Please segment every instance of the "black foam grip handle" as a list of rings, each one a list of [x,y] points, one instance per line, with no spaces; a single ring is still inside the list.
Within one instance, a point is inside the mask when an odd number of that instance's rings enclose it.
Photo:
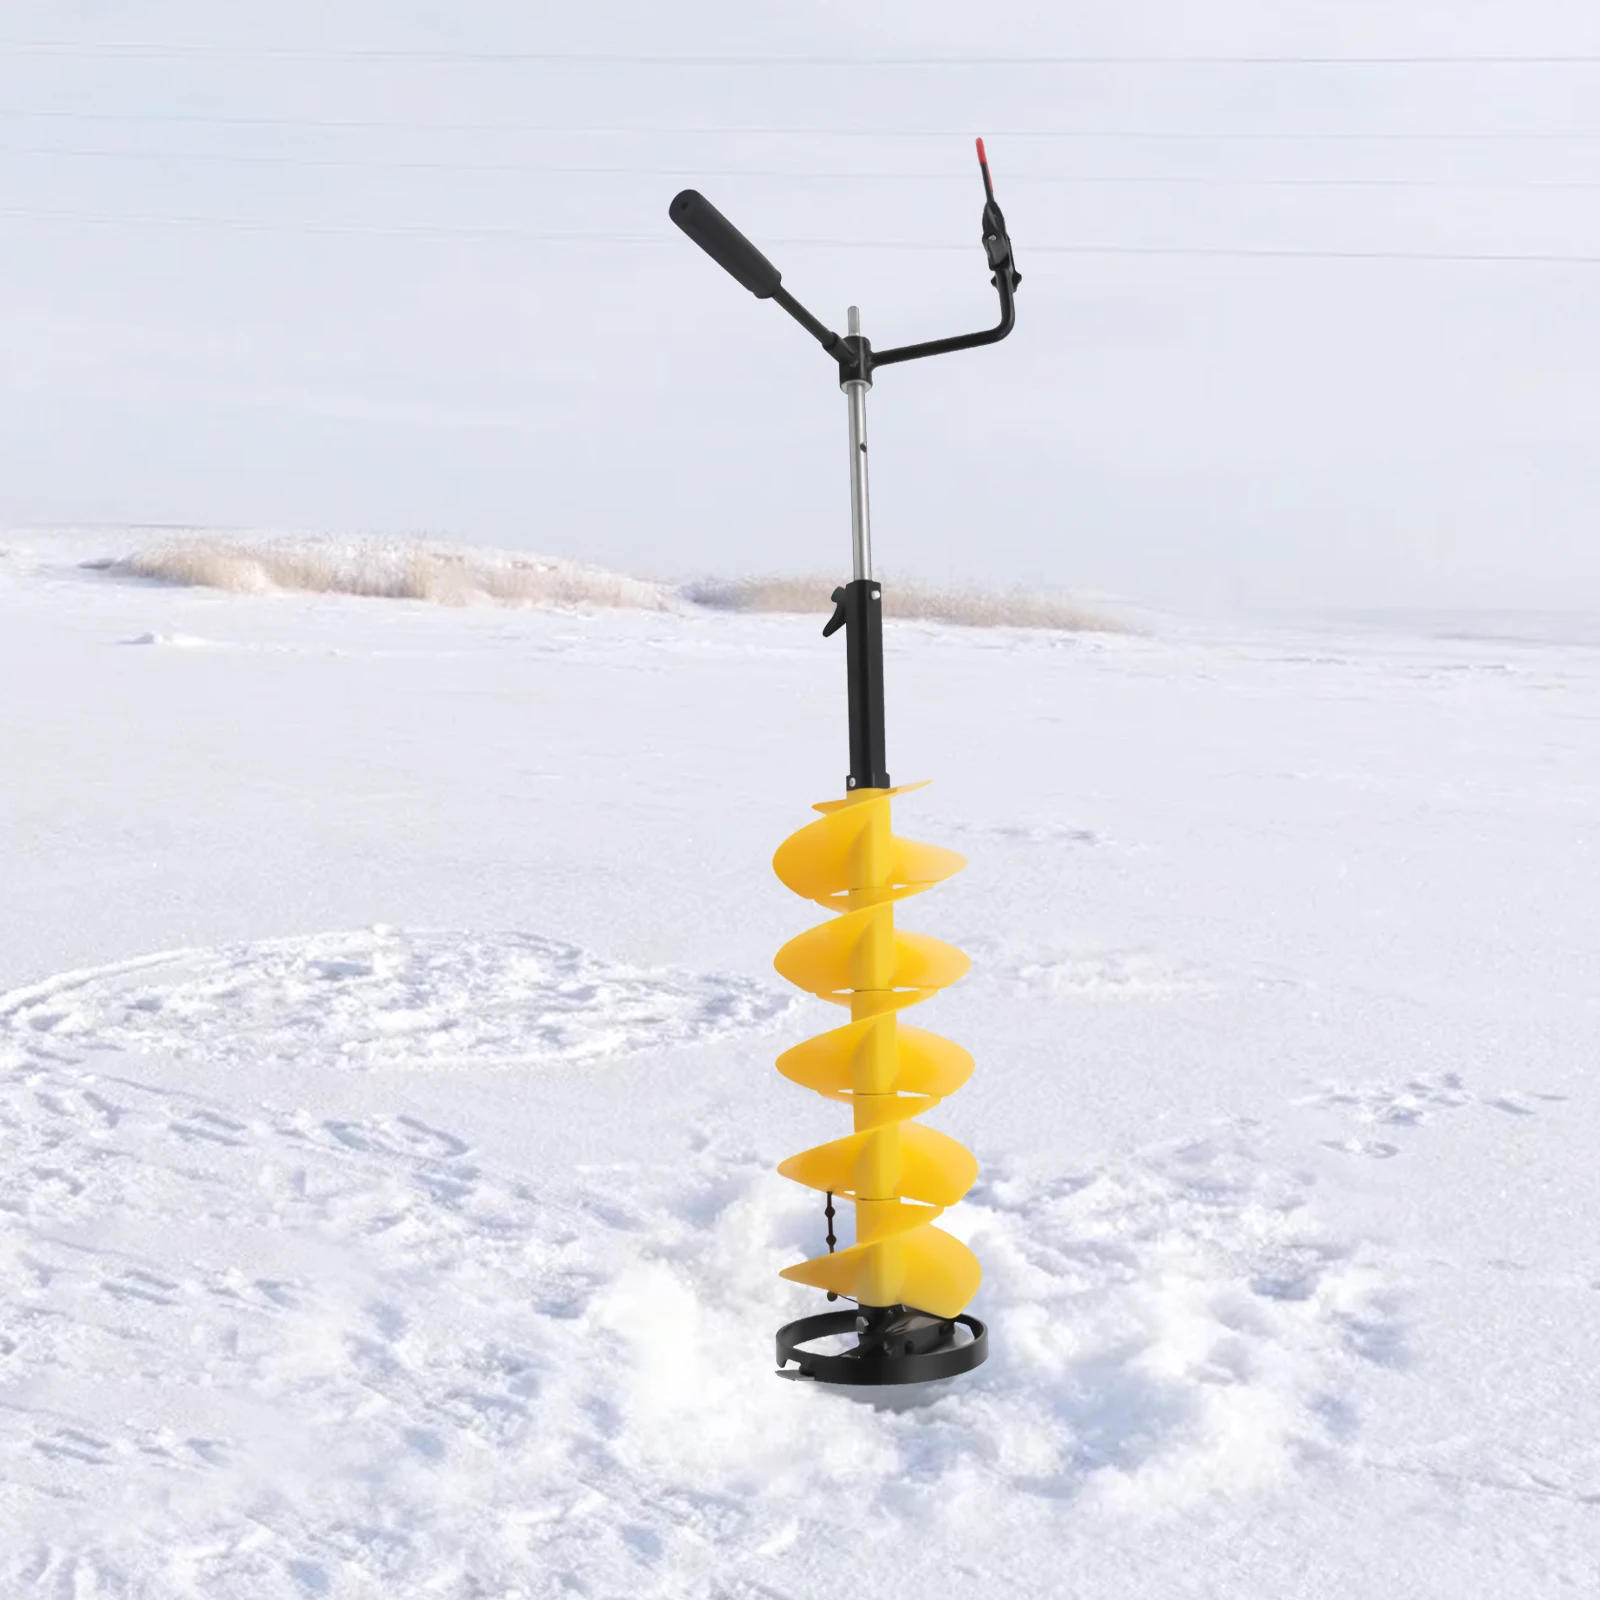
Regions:
[[[781,282],[781,274],[714,206],[695,190],[687,189],[675,196],[669,207],[669,217],[683,232],[756,297],[770,298]]]

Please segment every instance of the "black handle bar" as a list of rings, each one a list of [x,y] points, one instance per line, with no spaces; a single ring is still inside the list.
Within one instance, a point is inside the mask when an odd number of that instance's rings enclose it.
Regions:
[[[670,204],[669,217],[680,229],[757,298],[772,298],[792,316],[837,360],[846,354],[844,342],[782,288],[780,271],[708,201],[695,190],[681,191]]]
[[[708,201],[692,188],[679,193],[670,204],[669,217],[680,229],[757,298],[774,299],[810,333],[841,365],[841,376],[870,378],[872,368],[991,343],[1004,339],[1014,327],[1014,293],[1020,282],[1003,216],[995,200],[983,140],[977,140],[977,151],[985,189],[985,205],[982,220],[982,241],[1000,301],[1000,322],[991,329],[874,353],[860,336],[844,339],[821,323],[781,286],[781,273]]]
[[[782,282],[778,269],[709,202],[694,189],[685,189],[674,198],[669,208],[669,216],[674,223],[743,286],[759,299],[771,298]]]

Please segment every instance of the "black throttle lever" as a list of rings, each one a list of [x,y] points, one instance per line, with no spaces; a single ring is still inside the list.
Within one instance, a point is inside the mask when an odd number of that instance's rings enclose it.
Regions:
[[[999,272],[1003,269],[1009,272],[1010,286],[1013,293],[1020,284],[1021,276],[1012,259],[1012,248],[1003,214],[995,198],[983,141],[980,137],[976,142],[986,195],[986,201],[982,216],[982,241],[988,261],[995,274],[990,281],[995,287],[999,288]]]

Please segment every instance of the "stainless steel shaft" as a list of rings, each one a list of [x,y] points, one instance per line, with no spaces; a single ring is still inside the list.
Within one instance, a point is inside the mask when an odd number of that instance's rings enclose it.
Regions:
[[[871,386],[869,381],[857,379],[843,383],[848,403],[851,461],[851,491],[853,578],[857,580],[868,579],[872,574],[866,421],[866,395]],[[853,306],[848,309],[847,331],[851,335],[860,335],[859,309]]]

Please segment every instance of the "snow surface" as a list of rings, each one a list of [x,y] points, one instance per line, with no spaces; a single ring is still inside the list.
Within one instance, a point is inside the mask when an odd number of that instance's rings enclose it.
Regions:
[[[773,1378],[771,1331],[816,1300],[775,1273],[821,1245],[819,1209],[774,1164],[842,1129],[838,1109],[778,1078],[771,1057],[837,1017],[776,980],[771,953],[817,917],[770,876],[771,850],[842,782],[842,650],[809,619],[735,615],[450,611],[411,602],[175,590],[76,567],[94,540],[0,543],[0,1593],[67,1597],[542,1596],[1547,1596],[1600,1590],[1600,1248],[1596,1244],[1600,638],[1581,618],[1462,619],[1080,637],[897,624],[888,629],[892,772],[936,783],[897,804],[901,832],[962,849],[971,866],[903,916],[971,952],[975,971],[916,1018],[974,1048],[979,1074],[932,1119],[977,1151],[983,1176],[950,1221],[982,1259],[994,1355],[978,1373],[930,1390],[859,1396]]]

